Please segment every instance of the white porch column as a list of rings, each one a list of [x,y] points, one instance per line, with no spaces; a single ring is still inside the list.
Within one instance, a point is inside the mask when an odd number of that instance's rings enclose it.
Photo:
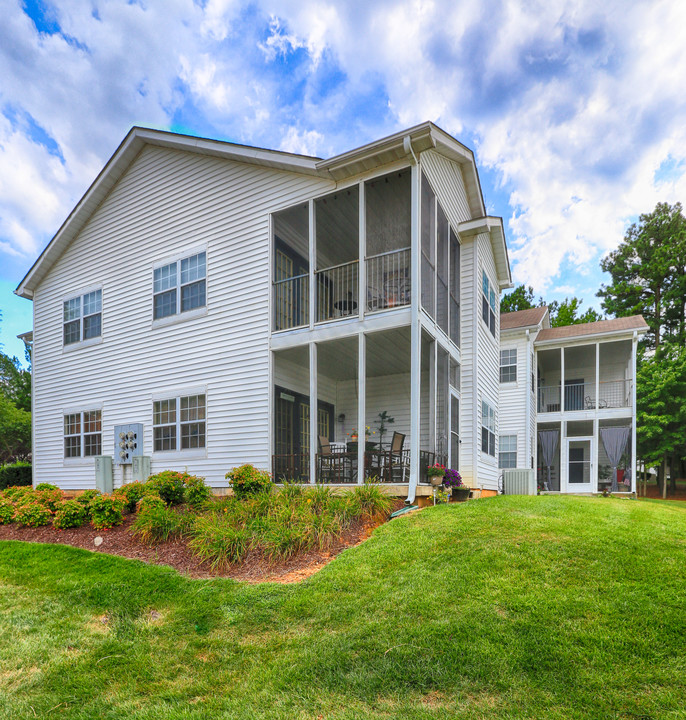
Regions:
[[[318,406],[317,383],[317,348],[316,343],[312,342],[309,344],[310,382],[309,386],[310,400],[310,451],[309,455],[310,481],[312,484],[316,482],[316,459],[318,447]]]
[[[638,336],[636,331],[634,331],[632,341],[632,378],[631,401],[632,406],[631,421],[631,441],[632,445],[631,458],[631,491],[636,493],[637,457],[637,444],[636,433],[637,411],[636,402],[637,380],[636,376],[637,368],[637,350]]]
[[[595,344],[596,351],[595,374],[596,374],[595,389],[595,410],[598,410],[600,407],[600,395],[599,397],[600,381],[599,376],[600,372],[599,343]]]
[[[592,476],[591,480],[597,493],[598,490],[599,466],[598,462],[600,436],[599,433],[599,420],[596,416],[593,421],[593,434],[592,465]]]
[[[358,436],[357,463],[358,472],[357,482],[360,484],[364,483],[365,475],[365,460],[366,438],[365,432],[366,424],[366,337],[363,332],[358,335],[358,416],[357,420]]]
[[[312,330],[316,317],[316,277],[315,273],[316,263],[316,250],[315,243],[316,236],[315,223],[316,221],[314,200],[310,200],[308,204],[309,234],[309,326]]]
[[[560,409],[561,413],[564,413],[565,409],[565,348],[563,345],[560,350],[561,354],[561,369],[560,392]]]
[[[412,503],[415,499],[420,469],[420,419],[421,405],[420,388],[421,366],[421,329],[419,315],[419,307],[421,295],[420,278],[419,208],[419,185],[421,177],[420,168],[416,163],[411,166],[411,321],[410,396],[410,473],[407,502]]]
[[[363,181],[359,183],[359,216],[358,220],[359,224],[358,231],[359,238],[358,255],[359,259],[358,264],[358,312],[361,320],[366,312],[367,298],[366,263],[366,208],[365,185]]]

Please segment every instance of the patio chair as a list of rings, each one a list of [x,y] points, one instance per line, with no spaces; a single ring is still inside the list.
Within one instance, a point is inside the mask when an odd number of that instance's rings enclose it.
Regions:
[[[400,482],[404,483],[406,480],[406,474],[409,468],[409,462],[406,453],[403,448],[406,435],[394,431],[391,442],[390,449],[385,453],[384,462],[384,473],[387,482]]]
[[[317,459],[318,478],[320,482],[343,483],[353,482],[353,465],[350,453],[342,452],[334,452],[329,439],[325,436],[318,436],[318,441],[319,451]]]

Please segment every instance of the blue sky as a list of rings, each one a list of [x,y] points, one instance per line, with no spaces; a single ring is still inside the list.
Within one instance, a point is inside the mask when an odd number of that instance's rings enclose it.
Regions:
[[[0,340],[9,354],[24,355],[16,334],[31,327],[31,303],[11,293],[133,124],[328,157],[429,119],[475,150],[488,211],[504,217],[515,282],[528,283],[549,301],[574,294],[597,307],[595,293],[602,281],[598,260],[620,242],[628,224],[661,201],[683,201],[686,185],[686,5],[675,0],[663,2],[594,1],[368,0],[253,0],[129,0],[4,0],[0,41]]]

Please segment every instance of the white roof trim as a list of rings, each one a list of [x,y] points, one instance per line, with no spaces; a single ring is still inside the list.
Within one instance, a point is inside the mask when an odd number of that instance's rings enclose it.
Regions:
[[[502,217],[484,216],[461,223],[457,226],[457,231],[461,237],[469,238],[484,233],[489,234],[494,256],[500,290],[513,287]]]

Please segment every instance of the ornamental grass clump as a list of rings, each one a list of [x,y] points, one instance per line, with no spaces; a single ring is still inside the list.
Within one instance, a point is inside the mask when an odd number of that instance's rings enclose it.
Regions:
[[[273,484],[269,472],[259,470],[252,465],[245,464],[229,471],[225,476],[236,497],[241,499],[261,493],[270,493]]]
[[[53,514],[48,508],[36,501],[32,501],[17,507],[15,514],[15,520],[24,527],[38,527],[50,524],[52,520]]]
[[[194,517],[187,514],[182,514],[162,504],[149,504],[137,514],[132,527],[132,533],[146,544],[153,545],[164,542],[180,537],[188,532],[194,521]]]
[[[66,500],[58,507],[54,515],[53,522],[53,526],[58,529],[77,528],[82,526],[85,522],[87,518],[87,514],[85,506],[75,500]]]
[[[13,522],[15,510],[14,505],[10,501],[0,497],[0,525],[6,524],[10,524]]]
[[[95,529],[109,529],[123,522],[124,501],[117,496],[104,494],[94,497],[90,504],[91,524]]]
[[[390,511],[393,502],[391,497],[385,493],[379,484],[367,482],[364,485],[358,486],[351,491],[351,501],[359,505],[359,516],[372,520],[379,520],[386,516]]]
[[[250,547],[250,536],[245,527],[233,525],[231,518],[221,513],[210,513],[203,516],[198,517],[193,528],[192,536],[188,544],[193,553],[202,561],[208,563],[212,570],[224,570],[233,564],[240,563],[245,557]]]

